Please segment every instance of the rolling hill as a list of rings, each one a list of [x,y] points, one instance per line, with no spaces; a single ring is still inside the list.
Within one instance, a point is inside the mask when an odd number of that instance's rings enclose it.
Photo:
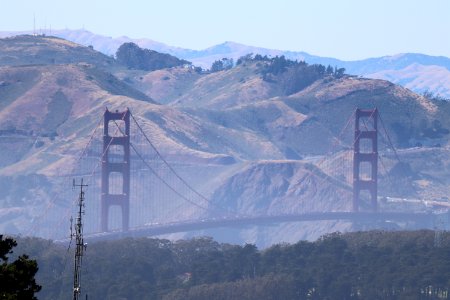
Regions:
[[[63,38],[84,46],[92,46],[97,50],[109,56],[114,55],[119,47],[125,42],[133,42],[144,48],[155,50],[159,52],[167,53],[190,61],[195,65],[208,69],[214,61],[227,57],[236,60],[240,57],[250,53],[272,56],[283,55],[290,59],[297,60],[303,60],[311,64],[321,64],[342,67],[346,68],[349,74],[358,75],[369,78],[382,79],[390,81],[410,89],[417,93],[428,91],[446,98],[450,98],[450,83],[449,79],[450,69],[450,58],[441,56],[432,56],[415,53],[406,53],[353,61],[345,61],[334,58],[314,56],[305,52],[286,51],[250,46],[232,42],[226,42],[201,50],[185,49],[167,45],[148,39],[133,39],[125,36],[114,38],[100,35],[84,30],[54,30],[45,33]],[[6,37],[24,33],[31,34],[29,30],[28,32],[0,32],[0,37]],[[411,68],[416,69],[411,72]]]
[[[130,70],[91,48],[47,36],[21,36],[0,40],[0,141],[2,145],[0,165],[0,186],[5,187],[0,197],[1,231],[15,233],[28,233],[34,219],[42,218],[42,211],[50,202],[51,195],[61,190],[54,179],[71,168],[107,106],[110,110],[130,108],[161,153],[176,166],[189,165],[181,173],[216,203],[240,213],[273,212],[294,212],[302,206],[315,211],[345,208],[350,192],[349,178],[344,167],[329,169],[330,164],[339,165],[340,155],[352,145],[352,127],[342,134],[356,107],[369,108],[376,106],[380,110],[385,128],[397,148],[402,148],[399,154],[417,176],[397,176],[397,183],[405,187],[402,195],[427,198],[428,187],[432,187],[432,197],[443,197],[448,193],[447,183],[438,178],[448,175],[447,167],[439,172],[427,165],[432,154],[434,164],[447,166],[450,160],[446,151],[450,122],[447,118],[450,106],[447,102],[425,98],[388,81],[346,76],[323,75],[320,79],[294,93],[289,93],[282,87],[286,77],[283,72],[265,76],[269,61],[250,60],[231,69],[213,73],[199,73],[189,68],[181,67],[152,71]],[[258,242],[261,246],[282,241],[292,242],[299,238],[315,238],[328,231],[349,229],[350,224],[324,222],[319,226],[291,224],[262,228],[239,229],[230,239],[236,242]],[[385,134],[380,139],[380,146],[387,158],[386,168],[381,170],[380,195],[386,195],[395,190],[388,182],[388,175],[393,172],[396,162],[388,149],[388,142]],[[66,213],[71,204],[62,198],[50,216]],[[33,234],[48,237],[49,228],[56,225],[49,221],[41,220],[42,228]],[[306,173],[315,175],[307,178],[308,186],[304,191],[297,186]],[[343,194],[333,194],[332,189],[340,186]],[[407,150],[420,144],[413,154]],[[57,237],[65,234],[63,225]],[[204,233],[221,234],[219,230]],[[319,186],[317,182],[326,183],[326,187]]]

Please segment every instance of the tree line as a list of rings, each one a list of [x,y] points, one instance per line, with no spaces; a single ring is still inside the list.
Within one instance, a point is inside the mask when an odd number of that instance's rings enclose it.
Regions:
[[[236,62],[236,66],[244,65],[253,63],[259,66],[259,71],[264,81],[271,83],[279,83],[284,91],[285,95],[290,95],[299,92],[317,80],[325,78],[342,78],[345,74],[345,68],[340,68],[318,64],[314,64],[310,65],[303,61],[292,60],[288,59],[283,55],[281,56],[269,57],[266,55],[254,54],[248,54],[239,58]],[[220,60],[216,60],[211,66],[210,71],[215,72],[227,70],[233,68],[233,59],[223,58]]]
[[[434,244],[434,231],[394,232],[373,231],[345,234],[338,233],[327,235],[314,242],[302,241],[295,244],[280,244],[260,251],[252,244],[240,245],[221,244],[209,238],[198,238],[173,242],[161,239],[127,239],[89,244],[83,263],[82,290],[92,299],[322,299],[448,299],[450,280],[450,235],[445,232],[439,245]],[[66,299],[71,290],[72,277],[71,254],[65,247],[45,240],[20,238],[18,242],[22,250],[38,261],[37,283],[42,285],[42,290],[38,294],[38,299]]]
[[[263,80],[270,83],[279,83],[285,95],[290,95],[299,92],[319,79],[327,78],[342,78],[345,74],[345,68],[340,68],[315,64],[310,65],[303,61],[291,60],[283,56],[268,57],[267,55],[254,54],[248,54],[239,58],[236,62],[236,66],[245,65],[249,63],[256,63],[259,67],[259,72]],[[150,71],[192,64],[190,62],[165,53],[160,53],[153,50],[144,49],[133,43],[124,43],[118,49],[116,53],[116,61],[130,69]],[[211,73],[229,70],[235,66],[233,58],[223,58],[213,62],[209,70]],[[192,67],[192,69],[198,73],[204,71],[199,67]]]
[[[186,65],[190,65],[191,63],[185,60],[179,59],[176,57],[169,54],[164,53],[160,53],[156,51],[148,49],[144,49],[135,44],[130,42],[122,44],[118,49],[116,53],[116,58],[119,63],[126,66],[131,69],[136,69],[141,70],[150,71],[179,66]]]

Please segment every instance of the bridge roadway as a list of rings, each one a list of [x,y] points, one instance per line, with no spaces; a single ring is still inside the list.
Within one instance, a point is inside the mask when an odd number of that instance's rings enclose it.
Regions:
[[[345,220],[353,222],[362,222],[366,223],[381,222],[414,222],[418,228],[432,228],[434,219],[436,214],[429,212],[419,212],[415,213],[409,212],[380,212],[376,213],[370,212],[317,212],[317,213],[278,215],[279,216],[240,216],[225,218],[206,219],[200,220],[181,222],[177,222],[162,224],[152,224],[139,227],[130,228],[128,232],[117,231],[113,231],[90,234],[86,234],[83,239],[87,242],[116,239],[127,237],[149,237],[173,233],[194,231],[217,228],[246,226],[255,225],[261,225],[268,226],[288,222],[324,221],[335,220]],[[68,242],[68,240],[60,240],[56,242]]]

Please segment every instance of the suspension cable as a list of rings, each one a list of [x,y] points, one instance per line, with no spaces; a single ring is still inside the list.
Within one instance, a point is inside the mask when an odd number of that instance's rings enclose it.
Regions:
[[[333,149],[337,144],[338,143],[341,143],[341,138],[345,133],[345,132],[353,119],[355,115],[355,111],[353,111],[352,115],[349,117],[345,125],[337,137],[333,138],[337,143],[333,143],[330,145],[330,149],[327,153],[331,153]],[[317,165],[320,169],[327,159],[325,155],[317,164]],[[319,176],[320,180],[319,185],[322,185],[325,181],[329,175],[321,178]],[[312,171],[308,170],[308,174],[311,175],[317,176],[317,174],[314,174]],[[304,180],[309,179],[306,177],[302,179]],[[352,147],[354,148],[354,141]]]
[[[100,126],[105,113],[103,113],[101,118],[91,135],[88,142],[84,148],[81,154],[75,162],[76,166],[81,160],[86,153],[89,146],[92,142],[94,140],[95,134],[97,130]],[[95,165],[91,171],[88,177],[87,182],[89,184],[98,168],[101,164],[102,159],[108,150],[112,142],[112,138],[100,157],[99,162]],[[44,210],[44,212],[37,218],[40,220],[47,215],[50,210],[54,205],[54,203],[58,195],[55,194]],[[75,202],[78,196],[74,197],[71,202],[71,209],[66,212],[60,220],[56,227],[59,227],[62,223],[71,213]],[[27,234],[29,235],[30,232],[34,232],[40,223],[31,227]],[[117,128],[114,134],[116,134],[119,132]],[[124,116],[121,120],[123,121]]]
[[[163,178],[153,169],[137,150],[134,146],[134,145],[130,143],[130,145],[138,156],[151,172],[162,182],[173,192],[186,201],[204,210],[208,210],[209,209],[192,201],[183,195],[179,192],[173,187]]]
[[[394,146],[389,135],[390,134],[388,134],[383,121],[380,113],[379,112],[379,117],[384,131],[388,140],[390,146],[394,152],[395,156],[399,163],[401,162],[400,158]]]
[[[130,111],[130,114],[139,130],[155,152],[159,158],[177,178],[191,191],[198,196],[203,200],[209,204],[215,207],[215,212],[223,213],[224,209],[228,214],[229,210],[213,202],[201,194],[181,177],[167,161],[158,150],[154,144],[150,140],[142,128],[137,121],[133,114]],[[210,210],[210,208],[207,208],[196,203],[184,196],[180,193],[166,181],[150,166],[142,155],[138,151],[134,146],[133,143],[130,143],[131,146],[136,153],[139,157],[156,177],[164,183],[168,188],[174,192],[183,199],[205,210]],[[115,125],[118,126],[118,124]]]
[[[55,204],[56,199],[59,195],[55,193],[48,203],[47,204],[43,211],[41,215],[35,218],[39,220],[34,226],[30,226],[30,228],[25,235],[29,235],[31,232],[35,232],[37,228],[41,223],[43,218],[48,214],[50,210]],[[97,123],[96,127],[94,129],[91,134],[87,144],[86,145],[83,149],[81,153],[75,161],[75,165],[77,165],[80,161],[86,152],[89,146],[92,142],[95,136],[95,134],[101,123],[103,116],[104,115],[102,115]],[[71,211],[73,207],[73,203],[77,200],[76,199],[71,201]],[[60,174],[60,169],[58,169],[57,173]],[[60,225],[61,221],[60,223],[57,225]],[[64,215],[67,216],[68,214]]]
[[[158,156],[163,162],[170,170],[186,187],[205,201],[214,205],[211,200],[207,198],[195,189],[181,177],[165,159],[150,140],[143,130],[142,128],[137,121],[132,113],[130,113],[130,114],[140,131],[143,135],[146,140],[147,141]]]

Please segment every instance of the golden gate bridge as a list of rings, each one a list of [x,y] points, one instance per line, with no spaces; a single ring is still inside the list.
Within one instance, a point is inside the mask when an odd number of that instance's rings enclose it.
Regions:
[[[378,181],[379,165],[388,175],[386,163],[382,160],[378,149],[379,123],[380,117],[377,109],[362,110],[357,108],[340,133],[344,136],[354,122],[354,134],[351,146],[338,145],[342,140],[337,137],[334,147],[341,147],[337,150],[331,150],[329,155],[317,159],[313,162],[323,173],[317,182],[333,181],[336,195],[348,196],[346,209],[334,209],[327,211],[318,208],[299,196],[298,200],[305,204],[278,214],[244,214],[210,198],[201,191],[202,186],[197,181],[197,188],[190,181],[194,166],[180,162],[168,161],[155,145],[144,128],[145,121],[132,114],[130,110],[120,111],[110,111],[106,109],[80,155],[64,175],[54,180],[71,184],[73,178],[83,178],[89,187],[86,191],[85,239],[107,239],[125,236],[152,236],[171,233],[193,231],[221,227],[276,224],[280,223],[333,220],[346,220],[352,222],[369,222],[381,224],[387,222],[407,222],[417,227],[434,227],[436,214],[430,211],[408,211],[390,210],[380,206],[380,197],[378,193]],[[42,213],[40,219],[34,222],[30,231],[35,233],[44,220],[50,220],[49,232],[45,235],[57,240],[64,239],[64,227],[72,212],[73,207],[67,206],[56,210],[57,203],[68,203],[64,198],[69,198],[63,183],[60,192],[55,194]],[[384,139],[392,150],[395,160],[400,160],[383,124]],[[318,177],[312,170],[304,176],[299,184],[310,184],[308,177]],[[321,190],[320,183],[315,189]]]

